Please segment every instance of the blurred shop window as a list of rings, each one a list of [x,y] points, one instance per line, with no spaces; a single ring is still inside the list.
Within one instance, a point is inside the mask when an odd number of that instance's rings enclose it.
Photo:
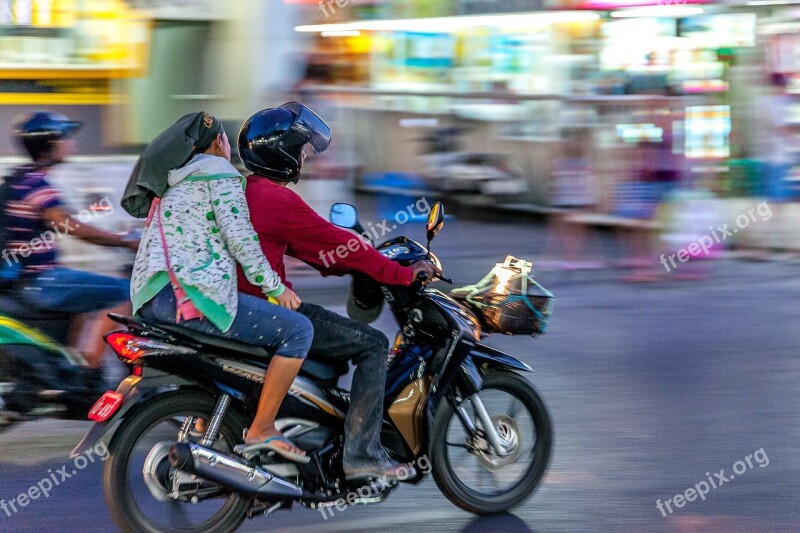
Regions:
[[[311,93],[307,89],[314,86],[332,84],[334,80],[332,66],[325,61],[322,56],[315,54],[311,54],[305,60],[305,65],[301,77],[292,88],[291,93],[299,95],[301,99],[307,99],[311,97]]]
[[[64,64],[100,64],[126,69],[134,73],[144,65],[148,35],[148,23],[141,13],[133,12],[123,0],[80,2],[76,0],[0,0],[0,63],[20,63],[38,70],[52,69]]]

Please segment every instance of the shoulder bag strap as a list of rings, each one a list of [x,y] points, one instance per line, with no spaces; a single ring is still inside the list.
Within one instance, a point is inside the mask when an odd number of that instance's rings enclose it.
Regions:
[[[186,320],[199,319],[205,318],[200,312],[192,303],[176,276],[170,262],[167,243],[163,227],[163,220],[160,199],[154,198],[148,220],[149,224],[155,211],[157,211],[158,217],[158,224],[166,266],[170,281],[176,300],[176,323]]]

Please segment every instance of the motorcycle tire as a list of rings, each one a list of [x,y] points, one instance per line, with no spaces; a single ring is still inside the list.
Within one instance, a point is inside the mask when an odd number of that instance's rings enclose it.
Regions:
[[[162,395],[151,399],[125,419],[115,433],[108,447],[110,456],[104,463],[103,476],[103,487],[105,499],[110,513],[117,526],[126,533],[161,533],[167,529],[161,529],[144,516],[137,506],[128,482],[129,464],[132,453],[141,437],[159,423],[172,417],[197,416],[210,419],[217,401],[212,395],[196,391],[179,391]],[[169,527],[169,532],[178,531],[187,533],[234,532],[244,520],[250,502],[247,497],[230,492],[223,507],[207,521],[194,527],[178,529]],[[242,416],[235,409],[230,409],[222,422],[219,438],[224,438],[233,445],[241,442],[242,431],[245,426]]]
[[[545,473],[551,453],[553,436],[551,420],[544,403],[534,388],[527,379],[513,372],[500,371],[488,374],[484,379],[482,390],[499,390],[511,395],[524,405],[531,416],[536,432],[536,439],[533,451],[533,460],[522,478],[510,489],[499,494],[484,494],[470,488],[459,479],[452,464],[449,459],[447,438],[451,420],[456,416],[454,407],[450,401],[443,402],[436,412],[432,428],[430,449],[433,477],[441,492],[455,505],[469,512],[481,515],[495,514],[506,511],[522,503],[533,493]]]

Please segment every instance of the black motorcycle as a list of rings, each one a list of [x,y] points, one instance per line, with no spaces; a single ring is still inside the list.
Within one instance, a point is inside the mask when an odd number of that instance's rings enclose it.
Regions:
[[[239,455],[242,433],[253,419],[267,363],[248,345],[187,331],[177,326],[117,317],[128,329],[107,335],[107,341],[133,371],[115,390],[107,392],[90,411],[89,418],[97,422],[73,451],[73,457],[85,452],[115,426],[103,472],[104,493],[112,517],[123,531],[232,531],[247,517],[267,515],[298,503],[326,514],[334,506],[373,503],[384,500],[398,484],[379,479],[367,482],[347,482],[342,470],[343,422],[350,396],[336,385],[340,377],[348,372],[347,366],[306,359],[282,406],[276,426],[311,456],[308,464],[293,463],[272,452]],[[498,513],[518,505],[531,495],[546,470],[552,447],[551,422],[543,401],[522,373],[532,369],[514,358],[482,344],[482,322],[467,306],[426,285],[427,279],[417,279],[410,287],[381,286],[360,276],[353,288],[356,304],[364,307],[366,294],[383,294],[401,327],[388,364],[382,443],[395,460],[410,464],[405,481],[416,485],[430,472],[444,495],[457,506],[478,514]],[[424,259],[441,264],[429,250],[430,241],[443,225],[443,209],[437,202],[428,219],[428,248],[402,236],[376,247],[382,254],[404,265]],[[332,210],[333,223],[359,231],[355,207],[337,203]],[[205,432],[198,431],[197,419],[206,420]]]

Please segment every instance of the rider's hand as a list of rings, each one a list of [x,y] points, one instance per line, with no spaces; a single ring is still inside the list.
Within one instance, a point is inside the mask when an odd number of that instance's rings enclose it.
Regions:
[[[135,240],[127,240],[123,241],[124,243],[124,247],[125,247],[136,252],[139,248],[140,242],[141,241],[137,239]]]
[[[297,310],[300,306],[302,302],[298,296],[292,289],[286,288],[284,292],[279,296],[275,297],[279,305],[285,308],[292,310]]]
[[[427,281],[429,282],[433,280],[436,274],[441,275],[442,271],[432,263],[430,261],[422,260],[418,261],[412,265],[413,273],[413,278],[414,280],[418,279],[418,275],[422,272],[426,273],[428,277]]]

